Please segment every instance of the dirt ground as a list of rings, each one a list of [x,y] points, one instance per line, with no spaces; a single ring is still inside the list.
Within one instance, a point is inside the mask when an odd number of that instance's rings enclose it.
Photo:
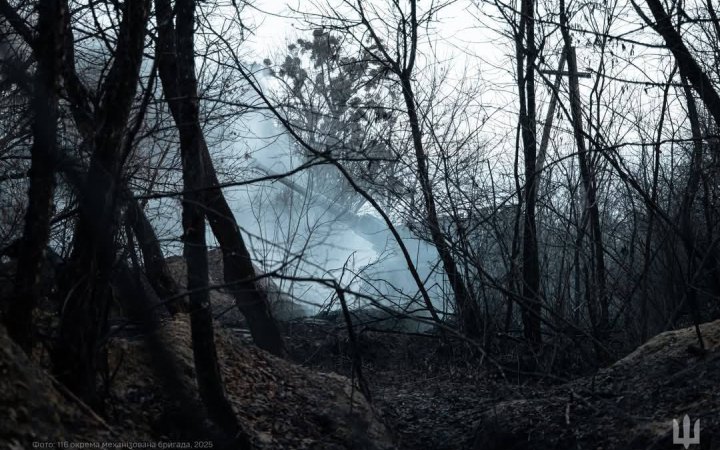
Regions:
[[[371,393],[372,403],[377,413],[393,432],[397,447],[404,450],[449,449],[465,448],[470,444],[481,408],[513,393],[515,388],[496,379],[467,348],[453,352],[435,336],[406,335],[387,332],[365,332],[358,335],[364,375]],[[288,345],[295,361],[316,370],[336,372],[353,378],[351,351],[345,328],[327,324],[295,324],[288,327]]]
[[[680,448],[672,443],[672,419],[681,419],[686,414],[702,423],[699,449],[720,449],[720,321],[702,325],[705,353],[697,349],[697,338],[692,328],[663,333],[606,369],[565,382],[500,373],[487,359],[461,344],[449,345],[434,336],[405,335],[386,332],[362,332],[358,337],[363,376],[372,395],[369,403],[360,393],[346,329],[327,323],[313,321],[288,323],[286,339],[292,362],[275,358],[253,347],[245,331],[218,326],[216,338],[221,367],[229,398],[237,415],[258,449],[397,449],[401,450],[502,449],[663,449]],[[191,435],[192,412],[201,409],[196,393],[188,319],[177,319],[164,322],[159,335],[173,357],[163,361],[142,336],[125,336],[111,341],[110,363],[113,373],[107,410],[101,418],[65,392],[39,365],[28,360],[0,329],[2,382],[0,400],[5,417],[0,428],[0,448],[23,449],[38,440],[184,439]],[[185,398],[168,389],[160,366],[190,387]]]
[[[699,449],[720,449],[720,320],[700,326],[706,352],[699,352],[696,332],[693,327],[660,334],[611,366],[566,382],[556,379],[527,378],[519,379],[508,371],[501,375],[497,368],[468,351],[449,352],[436,338],[377,333],[361,334],[360,345],[363,356],[363,373],[372,392],[373,404],[382,419],[394,433],[397,447],[404,450],[436,449],[440,450],[461,449],[494,450],[507,449],[663,449],[679,448],[672,441],[672,419],[681,422],[685,414],[702,423]],[[335,370],[350,376],[352,366],[345,332],[317,326],[315,330],[304,330],[289,338],[294,353],[304,359],[303,364],[321,370]]]

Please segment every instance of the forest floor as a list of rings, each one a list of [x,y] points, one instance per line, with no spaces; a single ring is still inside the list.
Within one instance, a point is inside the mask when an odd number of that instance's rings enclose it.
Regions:
[[[514,387],[497,379],[482,365],[482,361],[466,347],[454,348],[442,343],[437,336],[408,335],[383,331],[371,331],[358,334],[363,374],[371,393],[372,405],[394,434],[396,444],[401,450],[452,449],[468,448],[473,438],[475,424],[482,407],[512,395]],[[306,324],[298,323],[288,328],[288,345],[296,362],[319,371],[332,371],[353,378],[351,351],[345,328],[316,323]]]
[[[607,368],[566,381],[535,376],[522,379],[506,370],[503,374],[491,364],[466,349],[453,352],[436,338],[378,332],[361,333],[359,346],[363,355],[363,374],[370,388],[374,407],[394,434],[400,450],[451,449],[503,450],[596,449],[678,449],[672,441],[672,420],[677,419],[681,424],[684,414],[701,421],[701,438],[698,449],[720,449],[720,320],[700,326],[706,351],[700,352],[694,327],[662,333]],[[345,331],[314,325],[291,330],[289,341],[294,354],[303,358],[302,363],[317,370],[333,370],[351,377],[352,366]]]
[[[693,420],[702,419],[700,449],[720,449],[720,320],[701,326],[706,350],[700,355],[693,327],[660,334],[610,367],[566,382],[536,378],[508,379],[483,358],[461,345],[447,345],[436,337],[373,331],[359,334],[363,374],[371,393],[371,403],[362,398],[354,382],[346,329],[331,324],[311,321],[290,324],[285,331],[292,362],[270,356],[251,345],[242,330],[218,326],[216,338],[221,368],[230,400],[241,422],[259,449],[449,450],[453,449],[502,450],[597,449],[678,449],[672,442],[672,419],[689,415]],[[165,321],[160,334],[173,357],[165,360],[143,337],[128,335],[113,340],[109,349],[112,377],[106,411],[96,415],[62,389],[37,362],[31,362],[8,339],[0,326],[0,403],[5,419],[0,422],[0,448],[27,449],[34,442],[70,441],[89,442],[184,440],[192,438],[192,415],[199,402],[195,388],[184,397],[166,387],[169,374],[194,387],[194,373],[188,320],[184,318]]]

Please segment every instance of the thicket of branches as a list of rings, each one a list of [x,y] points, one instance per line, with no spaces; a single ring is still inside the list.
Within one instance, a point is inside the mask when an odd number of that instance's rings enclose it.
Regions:
[[[214,346],[208,275],[207,236],[213,235],[222,253],[225,289],[233,296],[259,346],[280,356],[286,354],[279,325],[272,315],[251,250],[223,190],[236,179],[286,179],[292,174],[251,174],[247,166],[218,161],[219,150],[242,141],[228,125],[259,109],[284,130],[301,162],[291,173],[304,172],[315,193],[331,199],[342,211],[365,211],[384,221],[416,287],[400,304],[447,335],[458,335],[492,358],[516,351],[532,369],[551,371],[581,360],[583,366],[603,364],[657,332],[684,324],[697,324],[720,316],[718,155],[720,151],[720,23],[712,1],[551,2],[343,0],[313,3],[296,13],[312,31],[257,65],[247,58],[244,2],[133,0],[100,2],[0,0],[0,241],[12,287],[2,302],[2,317],[12,338],[29,353],[41,339],[48,347],[56,377],[92,407],[103,408],[102,380],[108,381],[106,345],[118,317],[152,327],[158,314],[190,314],[199,390],[212,420],[227,434],[248,445],[223,391]],[[491,38],[504,67],[492,67],[491,58],[466,46],[461,67],[441,57],[447,11],[463,11]],[[164,259],[172,252],[159,217],[179,201],[182,206],[182,246],[187,265],[186,289],[177,285]],[[437,270],[444,280],[440,296],[426,284],[406,246],[404,229],[437,250]],[[385,308],[384,299],[357,292],[340,280],[321,280],[344,300],[346,293]],[[39,323],[35,310],[49,302],[58,315],[50,325]],[[305,282],[280,269],[273,274]]]

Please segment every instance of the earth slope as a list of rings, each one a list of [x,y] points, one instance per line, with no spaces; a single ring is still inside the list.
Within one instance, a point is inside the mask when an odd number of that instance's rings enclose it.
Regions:
[[[694,327],[659,334],[610,367],[599,371],[593,376],[578,379],[534,395],[501,402],[484,411],[478,426],[474,444],[475,449],[494,450],[525,449],[529,450],[564,449],[674,449],[681,448],[672,442],[672,420],[677,419],[681,423],[685,414],[689,415],[692,421],[701,419],[701,434],[700,445],[691,447],[698,449],[720,449],[720,320],[700,325],[706,352],[699,352],[697,335]]]

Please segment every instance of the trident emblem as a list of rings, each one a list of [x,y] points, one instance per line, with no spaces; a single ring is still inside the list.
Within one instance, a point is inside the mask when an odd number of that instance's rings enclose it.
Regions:
[[[683,445],[685,449],[688,449],[691,444],[700,444],[700,421],[698,418],[694,423],[694,433],[691,435],[691,421],[688,415],[685,415],[683,419],[683,436],[680,435],[679,425],[677,420],[673,418],[673,444],[678,444]]]

